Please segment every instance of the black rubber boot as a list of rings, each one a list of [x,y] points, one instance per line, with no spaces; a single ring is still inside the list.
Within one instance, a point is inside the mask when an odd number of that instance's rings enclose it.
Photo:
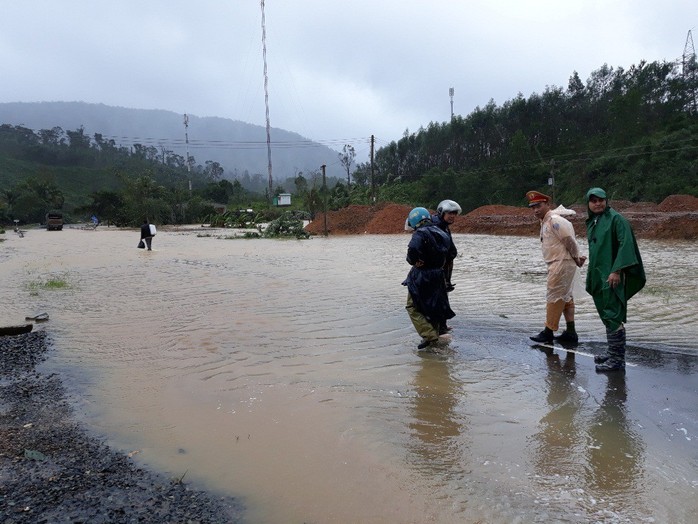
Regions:
[[[529,337],[532,341],[542,343],[552,343],[554,339],[554,335],[552,330],[547,327],[537,335]]]
[[[596,365],[596,372],[619,372],[625,370],[625,351],[626,335],[624,327],[612,332],[607,329],[608,353],[606,360]]]
[[[565,343],[574,344],[578,343],[578,337],[577,333],[565,330],[558,336],[553,337],[555,340],[561,343]]]

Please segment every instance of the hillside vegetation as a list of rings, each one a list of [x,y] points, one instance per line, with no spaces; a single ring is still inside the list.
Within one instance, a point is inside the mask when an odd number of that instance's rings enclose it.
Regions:
[[[455,116],[449,123],[432,123],[376,151],[374,162],[357,165],[347,186],[336,178],[320,176],[319,172],[297,173],[278,184],[273,193],[292,192],[295,207],[314,215],[317,211],[341,209],[351,204],[373,205],[385,202],[433,207],[445,197],[459,201],[465,213],[486,204],[523,205],[525,191],[535,189],[554,194],[555,200],[568,206],[581,203],[587,188],[602,185],[613,200],[659,202],[673,194],[698,195],[698,69],[695,59],[690,63],[643,62],[626,70],[605,65],[593,73],[585,83],[573,72],[566,89],[548,86],[542,94],[520,95],[498,107],[493,101],[465,116]],[[1,124],[0,129],[0,220],[7,224],[16,219],[25,222],[40,222],[48,210],[61,210],[77,220],[96,214],[100,220],[122,225],[136,225],[145,217],[159,223],[202,222],[214,216],[214,204],[270,210],[271,195],[250,192],[237,179],[225,180],[223,166],[214,160],[195,166],[183,156],[161,147],[136,143],[127,149],[101,134],[87,135],[82,127],[68,132],[59,127],[34,131],[19,125]],[[355,155],[345,148],[339,162],[349,171]],[[221,223],[232,223],[236,217],[228,216]]]
[[[158,223],[179,223],[191,220],[197,221],[213,212],[212,204],[219,195],[211,191],[223,192],[226,203],[246,202],[250,197],[240,185],[226,181],[223,188],[219,180],[222,170],[218,164],[211,162],[190,171],[183,157],[173,154],[161,155],[156,148],[137,145],[132,149],[116,146],[113,140],[104,140],[101,135],[87,136],[81,128],[74,131],[64,131],[58,127],[36,133],[24,127],[2,124],[0,130],[0,220],[10,224],[15,219],[22,223],[42,222],[47,211],[62,211],[68,222],[86,220],[94,214],[103,222],[121,225],[137,225],[146,217]]]
[[[265,127],[227,118],[187,115],[188,125],[185,129],[183,114],[159,109],[137,109],[82,102],[12,102],[0,104],[0,123],[23,126],[35,131],[60,127],[64,130],[83,129],[85,134],[91,137],[98,132],[105,140],[114,139],[117,146],[129,148],[138,144],[172,152],[186,158],[187,152],[194,165],[205,165],[205,161],[218,162],[225,170],[225,178],[232,180],[237,177],[245,188],[262,193],[267,185],[268,162]],[[293,176],[299,171],[306,173],[327,164],[327,176],[342,176],[341,166],[335,165],[338,153],[327,146],[287,130],[271,127],[271,141],[280,145],[273,152],[273,175],[278,181]]]
[[[525,192],[530,189],[554,192],[557,202],[567,205],[580,203],[588,187],[603,186],[614,199],[659,202],[672,193],[698,196],[698,70],[695,59],[690,63],[643,62],[626,70],[605,65],[592,73],[586,84],[573,72],[566,89],[549,85],[542,94],[533,94],[526,99],[522,94],[498,107],[493,101],[465,116],[455,116],[449,123],[432,123],[414,133],[405,132],[403,138],[376,151],[372,178],[370,164],[361,164],[354,175],[356,182],[374,186],[378,199],[432,206],[444,198],[456,199],[467,212],[484,204],[522,205]],[[554,187],[547,186],[549,178],[554,178]]]

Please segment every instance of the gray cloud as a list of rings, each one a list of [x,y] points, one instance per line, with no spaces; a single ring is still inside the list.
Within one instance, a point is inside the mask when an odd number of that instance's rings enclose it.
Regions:
[[[605,63],[626,68],[643,60],[673,60],[681,56],[688,29],[695,27],[695,3],[681,0],[659,3],[652,1],[496,1],[396,0],[339,2],[330,0],[267,0],[265,4],[271,124],[320,141],[364,140],[373,133],[383,143],[400,138],[405,130],[448,120],[450,115],[449,88],[455,87],[455,113],[466,114],[493,99],[500,104],[521,92],[525,97],[552,84],[564,87],[574,69],[584,78]],[[249,0],[147,0],[92,1],[0,0],[0,62],[5,72],[0,89],[0,101],[87,101],[127,107],[163,109],[203,116],[218,116],[264,125],[265,116],[262,70],[260,2]]]

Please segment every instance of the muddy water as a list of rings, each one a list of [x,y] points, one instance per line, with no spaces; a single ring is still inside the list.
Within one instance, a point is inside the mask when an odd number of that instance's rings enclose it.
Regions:
[[[647,288],[631,302],[628,330],[630,364],[624,379],[595,375],[589,354],[603,349],[604,333],[589,298],[578,298],[579,354],[533,349],[526,338],[542,328],[545,275],[536,239],[460,235],[452,295],[454,340],[440,355],[417,354],[417,338],[404,312],[407,235],[361,236],[300,241],[234,240],[197,236],[197,231],[160,231],[151,252],[136,249],[137,231],[67,230],[60,232],[29,230],[23,239],[10,232],[0,247],[2,324],[17,324],[26,315],[48,312],[51,320],[39,328],[51,331],[57,350],[48,367],[67,375],[77,411],[90,427],[142,463],[210,489],[238,496],[247,505],[249,522],[576,522],[594,520],[617,522],[690,521],[698,506],[698,409],[696,405],[698,358],[696,243],[641,242],[649,279]],[[44,285],[49,278],[67,284],[57,290]]]

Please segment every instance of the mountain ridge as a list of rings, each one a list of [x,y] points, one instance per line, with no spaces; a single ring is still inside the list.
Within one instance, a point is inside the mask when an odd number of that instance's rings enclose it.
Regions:
[[[185,157],[188,149],[189,155],[194,157],[196,164],[202,165],[208,160],[217,162],[225,169],[224,178],[231,179],[244,173],[268,175],[268,161],[266,141],[266,128],[238,120],[214,116],[200,116],[188,114],[188,147],[185,138],[184,114],[162,109],[141,109],[82,102],[47,101],[43,102],[0,102],[0,124],[20,125],[36,131],[61,127],[65,132],[83,128],[86,135],[92,137],[97,132],[107,139],[113,139],[117,146],[129,147],[138,144],[163,148]],[[328,176],[342,177],[342,169],[337,162],[338,152],[293,132],[271,127],[273,179],[280,182],[298,174],[318,171],[323,164],[327,165]]]

